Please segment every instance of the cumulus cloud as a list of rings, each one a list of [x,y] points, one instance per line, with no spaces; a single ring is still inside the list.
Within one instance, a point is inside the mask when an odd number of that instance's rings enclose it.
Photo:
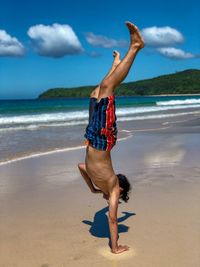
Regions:
[[[112,39],[102,35],[95,35],[95,34],[91,32],[86,32],[85,35],[87,42],[93,46],[106,48],[119,47],[126,47],[128,44],[129,43],[125,40],[118,40]]]
[[[24,46],[19,42],[17,38],[13,37],[12,37],[4,30],[0,30],[0,56],[20,56],[24,55],[25,51]]]
[[[194,55],[194,54],[183,51],[183,50],[172,47],[163,47],[161,48],[157,48],[157,51],[164,56],[174,59],[188,59],[198,57],[200,56]]]
[[[179,44],[184,42],[184,38],[182,34],[182,33],[175,29],[168,26],[162,27],[158,27],[155,26],[151,27],[145,28],[141,30],[141,33],[144,39],[146,45],[150,48],[164,56],[173,59],[186,59],[197,58],[200,56],[187,52],[186,52],[181,49],[176,48],[171,46]]]
[[[70,55],[79,54],[83,52],[84,51],[78,38],[72,28],[68,25],[67,24],[63,25],[55,23],[56,24],[50,25],[43,25],[41,24],[30,27],[27,33],[32,40],[34,46],[36,50],[39,55],[44,56],[56,58],[62,57],[66,55]]]
[[[162,27],[158,27],[155,26],[151,27],[145,28],[141,30],[141,33],[144,39],[146,45],[153,46],[166,46],[173,45],[178,43],[182,43],[184,40],[184,38],[182,34],[177,30],[168,26]]]

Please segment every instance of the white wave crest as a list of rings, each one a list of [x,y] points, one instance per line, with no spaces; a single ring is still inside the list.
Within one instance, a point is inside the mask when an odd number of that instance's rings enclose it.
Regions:
[[[137,120],[154,119],[165,118],[181,116],[193,114],[200,114],[200,111],[194,111],[192,112],[185,112],[169,114],[159,114],[142,116],[126,117],[121,117],[117,120],[120,121],[132,121]]]
[[[62,126],[62,127],[66,126],[70,126],[81,125],[87,124],[88,121],[87,120],[83,120],[81,121],[75,121],[65,122],[57,123],[39,124],[26,125],[18,126],[11,126],[3,128],[0,128],[0,132],[15,131],[27,130],[31,131],[44,128],[47,127],[58,127]]]
[[[160,101],[156,102],[156,105],[158,106],[162,106],[177,105],[181,105],[196,104],[200,104],[200,99],[186,99],[184,100],[176,100],[164,101]]]
[[[57,121],[58,122],[64,122],[74,120],[86,119],[88,116],[88,111],[86,110],[82,110],[84,111],[65,112],[49,113],[44,114],[28,115],[9,116],[5,117],[0,117],[0,125],[11,124],[23,124],[40,123],[44,123],[49,122],[49,123]]]
[[[33,130],[42,127],[61,126],[80,125],[88,123],[88,110],[81,110],[83,111],[65,112],[61,112],[49,113],[30,115],[6,116],[0,117],[0,131],[3,131],[11,129],[16,130],[24,130],[22,129]],[[116,113],[118,120],[123,120],[121,119],[127,118],[132,115],[137,116],[137,114],[144,114],[146,117],[148,113],[152,113],[162,111],[174,110],[183,109],[183,105],[161,105],[159,106],[133,107],[125,107],[117,108]],[[184,109],[189,108],[200,108],[200,103],[197,104],[184,105]]]
[[[41,124],[24,125],[20,126],[12,126],[1,128],[0,127],[0,132],[12,131],[27,130],[35,130],[50,127],[61,127],[68,126],[83,125],[88,123],[88,120],[82,120],[80,121],[75,121],[55,123]]]

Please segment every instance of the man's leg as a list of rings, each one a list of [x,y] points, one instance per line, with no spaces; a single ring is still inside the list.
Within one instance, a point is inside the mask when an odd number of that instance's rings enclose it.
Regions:
[[[113,72],[119,64],[121,62],[120,57],[120,53],[116,50],[114,50],[113,53],[114,60],[111,68],[107,74],[104,79],[108,78]]]
[[[109,71],[106,75],[104,79],[103,80],[109,77],[119,64],[121,62],[120,57],[120,53],[118,51],[114,50],[113,53],[114,60],[110,70]],[[100,87],[100,85],[98,85],[92,92],[90,96],[92,97],[96,97],[97,98],[99,93]]]
[[[129,22],[125,22],[129,30],[130,34],[130,46],[128,51],[126,55],[111,74],[109,77],[105,77],[102,81],[100,85],[101,90],[100,94],[111,94],[114,90],[126,77],[130,69],[138,51],[144,47],[144,42],[140,33],[137,27],[133,24]]]

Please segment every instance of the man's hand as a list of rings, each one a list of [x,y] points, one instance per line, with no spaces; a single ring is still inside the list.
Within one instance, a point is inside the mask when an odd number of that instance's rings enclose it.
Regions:
[[[118,246],[116,247],[118,248],[112,249],[111,248],[111,252],[115,254],[118,254],[123,252],[129,250],[129,247],[125,245],[124,246],[120,245]]]

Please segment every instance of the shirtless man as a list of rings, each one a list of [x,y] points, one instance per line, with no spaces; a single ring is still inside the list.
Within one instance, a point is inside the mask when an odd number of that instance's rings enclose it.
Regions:
[[[78,167],[83,177],[90,189],[94,193],[103,193],[103,197],[109,202],[109,211],[108,218],[111,240],[111,253],[121,253],[129,249],[129,247],[125,245],[118,245],[118,232],[117,213],[119,198],[127,202],[129,198],[128,196],[131,186],[126,176],[119,174],[116,175],[113,169],[111,157],[111,148],[115,145],[117,138],[117,133],[115,109],[115,101],[114,92],[116,88],[126,77],[139,50],[144,47],[144,41],[137,27],[132,23],[127,21],[126,24],[130,33],[130,43],[129,50],[121,62],[119,52],[114,51],[114,62],[109,72],[99,85],[93,90],[90,96],[90,102],[89,123],[86,129],[85,137],[87,140],[85,163],[79,163]]]

